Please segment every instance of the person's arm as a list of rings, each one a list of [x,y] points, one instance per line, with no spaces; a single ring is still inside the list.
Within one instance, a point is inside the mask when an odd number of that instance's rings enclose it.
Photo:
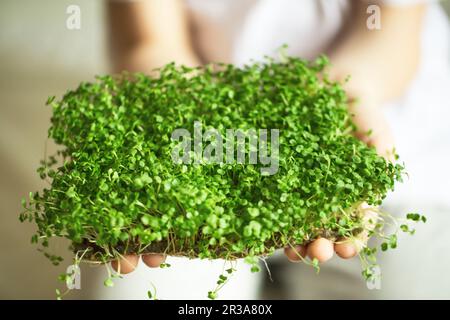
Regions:
[[[199,63],[191,44],[187,18],[183,2],[179,0],[149,0],[145,1],[108,1],[107,6],[109,37],[110,48],[113,71],[118,72],[125,70],[135,72],[143,72],[150,73],[153,69],[173,61],[177,63],[192,66]]]
[[[353,17],[346,33],[335,45],[330,52],[330,57],[334,72],[339,72],[342,76],[351,75],[351,79],[347,85],[347,90],[359,96],[377,100],[377,102],[382,103],[397,97],[403,93],[416,73],[420,55],[420,36],[423,16],[425,11],[425,5],[421,4],[397,6],[380,5],[381,21],[380,29],[369,30],[366,24],[370,13],[366,12],[368,5],[365,1],[353,0]]]
[[[389,130],[380,110],[383,103],[398,97],[405,91],[416,72],[420,57],[420,36],[423,16],[425,11],[425,4],[397,6],[380,5],[381,19],[381,30],[368,30],[366,22],[369,15],[366,11],[368,4],[364,1],[353,0],[353,18],[347,32],[330,53],[332,76],[341,79],[350,75],[349,81],[344,87],[351,98],[357,99],[352,111],[355,115],[354,119],[359,129],[359,137],[370,144],[374,145],[381,154],[385,155],[392,151],[393,145]],[[369,130],[373,130],[370,138],[366,134]]]
[[[420,32],[425,8],[423,4],[397,7],[381,5],[381,30],[369,30],[366,25],[368,15],[366,11],[368,3],[364,1],[353,0],[352,19],[346,32],[330,53],[332,79],[342,80],[350,76],[349,82],[345,84],[345,89],[350,99],[356,99],[350,106],[354,121],[358,128],[357,137],[376,148],[379,154],[391,160],[394,144],[390,129],[381,109],[382,104],[401,95],[405,91],[416,72],[420,55]],[[308,255],[312,258],[316,258],[321,262],[329,260],[333,255],[334,250],[341,258],[350,258],[356,255],[361,246],[367,242],[367,229],[357,237],[356,242],[346,239],[335,244],[326,239],[319,239],[306,246],[299,245],[294,248],[285,248],[285,254],[292,261],[301,261],[299,255],[304,256]],[[368,229],[373,225],[372,221],[376,216],[376,212],[367,208],[366,218]]]

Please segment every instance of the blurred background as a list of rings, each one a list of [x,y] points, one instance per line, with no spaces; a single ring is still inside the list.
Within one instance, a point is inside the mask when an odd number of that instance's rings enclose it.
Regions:
[[[67,250],[68,243],[62,241],[54,244],[54,251],[68,259],[60,266],[55,267],[29,242],[34,226],[18,222],[18,215],[21,211],[20,200],[30,192],[42,189],[44,185],[35,170],[43,157],[51,114],[50,109],[44,105],[48,95],[61,96],[66,90],[76,87],[80,81],[92,81],[95,75],[111,72],[111,64],[109,59],[105,2],[88,0],[39,0],[1,0],[0,5],[0,116],[0,252],[0,299],[55,299],[55,288],[61,287],[56,276],[65,271],[72,255]],[[449,89],[448,80],[442,70],[430,77],[440,83],[420,96],[409,97],[420,102],[420,109],[429,110],[431,116],[423,118],[422,113],[414,114],[398,126],[398,130],[424,132],[428,138],[421,141],[406,135],[398,134],[406,155],[405,163],[411,158],[412,179],[417,178],[411,187],[407,184],[388,200],[387,205],[392,211],[403,213],[410,208],[432,216],[428,225],[420,226],[415,237],[401,240],[398,251],[386,254],[387,263],[394,266],[386,269],[382,287],[387,290],[369,291],[362,280],[354,280],[353,275],[359,276],[358,263],[351,263],[344,266],[342,261],[333,261],[317,278],[311,270],[298,271],[301,267],[276,258],[270,264],[279,275],[274,274],[274,282],[260,285],[261,278],[250,283],[254,290],[261,288],[259,296],[274,298],[367,298],[450,298],[450,283],[448,273],[449,262],[450,194],[448,163],[450,146],[449,113],[433,114],[430,104],[441,104],[441,110],[450,108],[448,94],[445,99],[441,92]],[[89,290],[90,284],[101,285],[102,279],[96,273],[83,278],[84,293],[76,292],[72,297],[106,298],[138,296],[131,293],[142,282],[136,274],[127,287],[128,296],[110,294],[98,289]],[[68,5],[75,5],[81,8],[81,29],[72,31],[66,27]],[[433,43],[448,47],[448,33],[442,33],[445,37],[424,42],[424,50],[434,51]],[[236,284],[230,288],[230,297],[239,297],[240,284]],[[450,0],[432,4],[450,12]],[[409,152],[406,147],[416,144],[428,147]],[[430,61],[448,70],[449,55],[445,62]],[[300,292],[312,287],[321,292],[308,295]],[[411,85],[418,90],[427,80],[419,80]],[[436,116],[446,123],[442,126],[433,124]],[[200,274],[204,271],[195,267],[185,271]],[[50,141],[47,147],[50,154],[56,149]],[[407,289],[413,282],[416,289]],[[336,274],[335,268],[345,269]],[[326,283],[338,283],[331,287]],[[242,279],[250,276],[245,272]],[[394,280],[404,277],[403,282]],[[435,126],[436,131],[428,131]],[[446,20],[444,27],[449,28]],[[436,238],[430,243],[430,237]]]

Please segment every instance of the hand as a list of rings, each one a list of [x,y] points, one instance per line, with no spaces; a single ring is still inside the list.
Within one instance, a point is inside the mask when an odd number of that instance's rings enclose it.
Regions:
[[[121,259],[112,261],[111,264],[112,268],[117,272],[123,274],[127,274],[135,270],[139,262],[140,256],[134,254],[130,254],[122,257]],[[156,268],[160,266],[165,260],[165,255],[159,254],[146,254],[142,256],[142,260],[148,267],[152,268]]]
[[[307,245],[297,245],[293,247],[287,247],[284,251],[288,259],[293,262],[298,262],[307,256],[311,259],[316,259],[320,262],[324,262],[332,258],[335,252],[340,258],[347,259],[354,257],[367,243],[369,231],[374,228],[375,223],[377,219],[377,214],[375,210],[371,210],[371,207],[364,203],[361,205],[365,215],[364,218],[366,229],[354,239],[341,239],[335,242],[322,238],[317,239]],[[376,99],[363,100],[360,98],[357,105],[353,99],[350,104],[350,112],[353,116],[353,120],[356,125],[358,130],[355,134],[359,139],[371,146],[375,147],[378,153],[389,161],[393,161],[393,151],[394,147],[392,134],[386,120],[383,115],[379,104],[374,102]]]
[[[363,222],[364,220],[365,230],[359,234],[353,239],[340,239],[333,243],[332,241],[324,238],[319,238],[315,240],[307,245],[298,245],[291,247],[287,247],[284,249],[284,253],[291,262],[298,262],[302,260],[307,256],[311,259],[316,259],[320,263],[325,262],[332,258],[335,252],[340,257],[344,259],[348,259],[356,256],[361,249],[367,244],[369,231],[373,229],[376,223],[378,215],[376,211],[370,206],[364,203],[359,207],[364,213]]]

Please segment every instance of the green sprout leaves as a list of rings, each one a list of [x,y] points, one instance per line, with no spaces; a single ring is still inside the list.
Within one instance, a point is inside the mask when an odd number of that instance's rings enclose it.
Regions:
[[[90,248],[84,259],[103,262],[117,258],[118,254],[156,252],[193,257],[230,259],[268,255],[290,243],[301,244],[322,236],[334,239],[353,236],[364,227],[362,216],[354,208],[360,204],[378,205],[401,178],[404,166],[388,162],[353,135],[355,127],[348,112],[346,95],[340,84],[328,80],[325,71],[327,60],[323,57],[312,63],[294,57],[283,57],[282,62],[268,61],[239,68],[225,63],[196,68],[178,67],[171,63],[160,69],[157,77],[135,74],[98,77],[95,82],[85,82],[59,99],[51,96],[46,103],[52,106],[53,113],[49,135],[60,147],[58,153],[43,161],[37,173],[51,184],[48,188],[31,195],[29,200],[23,202],[24,211],[19,218],[23,221],[34,221],[38,227],[33,241],[45,246],[52,237],[70,238],[74,251]],[[174,146],[171,135],[175,129],[183,128],[192,133],[196,120],[204,127],[214,127],[224,137],[227,129],[279,129],[279,169],[275,175],[261,175],[260,164],[223,163],[175,164],[171,156]],[[408,220],[425,221],[425,217],[410,213]],[[395,247],[396,241],[389,239],[383,247]],[[260,270],[256,260],[251,260],[252,271]],[[108,277],[104,285],[111,286],[113,281]],[[48,255],[55,264],[59,259]],[[226,282],[227,273],[219,280]],[[212,291],[209,298],[214,298],[216,293]],[[250,149],[247,142],[242,148]]]

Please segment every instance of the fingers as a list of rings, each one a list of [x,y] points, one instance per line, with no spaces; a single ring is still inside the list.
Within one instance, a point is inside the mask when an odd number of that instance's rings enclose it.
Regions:
[[[128,254],[130,255],[125,255],[120,259],[111,261],[112,268],[117,272],[121,274],[127,274],[133,272],[137,267],[139,260],[139,256],[135,254]],[[142,256],[142,260],[148,267],[155,268],[159,267],[165,260],[165,255],[157,254],[147,254]]]
[[[294,262],[300,261],[307,256],[312,260],[317,259],[319,263],[323,263],[331,259],[335,252],[340,258],[347,259],[351,258],[357,255],[358,251],[354,243],[347,240],[343,240],[339,242],[334,243],[328,239],[322,238],[318,238],[306,246],[298,245],[293,248],[289,247],[285,248],[284,252],[287,257],[289,261]]]
[[[333,244],[330,240],[323,238],[319,238],[310,243],[307,247],[307,254],[311,260],[316,259],[321,263],[327,261],[333,257],[334,253],[334,248]]]
[[[288,247],[284,249],[284,253],[291,262],[296,262],[300,261],[307,256],[311,259],[316,259],[321,263],[331,259],[334,253],[334,247],[332,242],[324,238],[318,238],[311,243],[306,246],[299,245],[292,247]]]
[[[289,260],[295,262],[301,260],[299,254],[303,257],[308,256],[311,260],[316,259],[321,263],[325,262],[333,257],[334,251],[340,258],[349,259],[355,256],[366,246],[371,232],[375,227],[380,218],[376,209],[366,203],[363,203],[359,206],[362,216],[363,231],[351,239],[343,239],[339,240],[334,243],[328,239],[322,238],[317,239],[305,246],[298,245],[293,248],[285,248],[285,253]]]
[[[145,254],[147,255],[143,255],[142,258],[143,261],[148,267],[155,268],[159,267],[165,260],[165,255],[159,254]]]
[[[284,252],[287,257],[289,261],[294,262],[298,262],[302,260],[302,258],[305,258],[307,253],[306,251],[306,247],[301,245],[296,245],[298,246],[290,247],[286,247],[284,250]]]
[[[345,241],[335,243],[334,245],[334,249],[336,253],[340,258],[347,259],[354,257],[358,252],[358,251],[354,244],[352,243],[348,240],[343,240]]]
[[[379,218],[378,214],[374,207],[371,206],[366,203],[362,203],[359,208],[359,209],[363,215],[362,221],[363,227],[363,231],[357,235],[352,239],[343,239],[340,241],[336,242],[334,246],[336,254],[342,258],[347,259],[351,258],[357,255],[367,244],[369,238],[370,232],[375,228]]]
[[[121,258],[122,259],[112,261],[111,264],[112,268],[117,272],[123,274],[127,274],[135,270],[137,266],[139,261],[139,257],[137,255],[133,254],[131,255],[126,255]]]

